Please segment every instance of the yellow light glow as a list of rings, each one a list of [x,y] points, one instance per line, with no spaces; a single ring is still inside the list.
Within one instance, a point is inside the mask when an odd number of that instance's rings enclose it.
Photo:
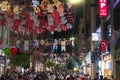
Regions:
[[[75,67],[74,66],[73,71],[77,71],[77,68]]]
[[[80,0],[70,0],[70,2],[75,3],[80,2]]]
[[[20,9],[18,5],[15,5],[13,9],[13,12],[16,14],[20,14]]]
[[[10,5],[8,1],[4,1],[0,4],[1,8],[2,11],[7,11],[10,7]]]
[[[78,4],[84,2],[84,0],[67,0],[70,2],[74,4]]]
[[[38,7],[34,7],[34,11],[35,13],[39,13],[40,12],[40,8]]]

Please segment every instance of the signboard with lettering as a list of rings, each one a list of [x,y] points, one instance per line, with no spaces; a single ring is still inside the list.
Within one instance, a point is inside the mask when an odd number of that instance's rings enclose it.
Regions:
[[[100,17],[104,17],[108,16],[108,5],[107,0],[99,0],[98,5],[99,3],[99,15]]]

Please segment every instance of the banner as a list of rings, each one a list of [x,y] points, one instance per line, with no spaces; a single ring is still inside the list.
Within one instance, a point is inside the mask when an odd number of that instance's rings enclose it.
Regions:
[[[106,40],[102,40],[101,42],[100,49],[101,52],[104,52],[106,48],[108,43],[107,42]]]

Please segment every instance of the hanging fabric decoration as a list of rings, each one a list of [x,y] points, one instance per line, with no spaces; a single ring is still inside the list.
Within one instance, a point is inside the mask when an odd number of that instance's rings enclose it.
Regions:
[[[60,22],[60,17],[57,11],[55,9],[52,14],[52,16],[54,20],[54,28],[57,28]]]
[[[57,11],[58,12],[64,12],[64,7],[63,3],[58,0],[56,3]]]
[[[51,14],[47,14],[48,21],[48,25],[51,26],[55,25],[54,24],[54,20]]]
[[[30,12],[29,15],[30,15],[30,19],[33,20],[35,15],[35,13],[34,12]]]
[[[1,3],[0,4],[0,8],[4,10],[2,11],[0,11],[0,20],[1,26],[7,26],[5,25],[9,26],[8,28],[12,31],[19,33],[23,35],[25,34],[29,34],[32,33],[33,35],[36,34],[43,33],[47,30],[48,31],[52,34],[54,34],[55,31],[59,32],[64,31],[65,31],[72,28],[73,26],[74,18],[73,13],[71,9],[71,5],[67,5],[67,9],[64,10],[64,5],[63,1],[59,0],[52,0],[54,1],[47,0],[43,0],[40,2],[37,0],[32,0],[33,5],[33,9],[37,10],[33,12],[26,11],[27,7],[26,8],[26,4],[17,5],[13,5],[13,9],[11,9],[11,7],[8,2],[1,1],[3,2]],[[5,5],[6,6],[1,6],[2,5],[5,4]],[[69,4],[68,2],[67,4]]]
[[[15,19],[17,20],[14,20],[14,25],[13,23],[12,29],[18,32],[18,28],[20,24],[20,20],[19,19]]]
[[[72,29],[72,23],[68,23],[66,24],[67,28],[68,29]]]
[[[66,52],[66,42],[67,41],[63,40],[61,42],[61,50],[62,52]]]
[[[61,17],[61,24],[66,24],[67,22],[67,21],[66,17],[62,16]]]
[[[68,22],[73,23],[74,21],[73,15],[74,15],[71,9],[68,8],[67,11],[67,16]]]
[[[20,16],[17,14],[15,14],[14,17],[15,21],[17,19],[20,19]]]
[[[48,7],[48,13],[52,13],[54,10],[53,4],[49,4]]]
[[[0,13],[0,24],[1,26],[5,26],[7,22],[5,17],[5,13]]]
[[[67,29],[67,27],[63,24],[59,25],[61,26],[61,30],[66,31]]]
[[[29,51],[29,41],[28,40],[24,40],[24,51]]]

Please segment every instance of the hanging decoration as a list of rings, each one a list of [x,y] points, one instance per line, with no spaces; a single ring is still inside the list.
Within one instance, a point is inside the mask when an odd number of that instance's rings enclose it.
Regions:
[[[14,48],[14,47],[10,49],[11,54],[15,55],[17,52],[17,48]]]
[[[10,53],[10,49],[8,48],[6,48],[4,49],[5,55],[9,55]]]
[[[73,13],[70,6],[67,7],[67,9],[64,9],[64,3],[59,0],[53,0],[53,2],[52,2],[49,0],[43,0],[40,2],[37,0],[32,0],[32,7],[34,11],[35,12],[31,12],[28,10],[29,11],[24,10],[27,8],[25,4],[23,5],[18,5],[16,4],[11,6],[9,2],[3,1],[0,3],[0,10],[1,8],[0,15],[0,24],[1,22],[0,26],[8,26],[8,24],[11,29],[11,31],[13,31],[17,33],[19,33],[23,35],[26,34],[30,34],[30,33],[34,35],[36,34],[43,33],[46,31],[48,31],[52,34],[54,34],[54,32],[67,31],[69,29],[73,28],[73,26],[74,18]]]
[[[2,11],[8,11],[10,7],[10,3],[7,1],[3,1],[0,3],[0,7]]]
[[[105,40],[102,40],[100,46],[100,51],[103,52],[104,52],[108,44],[109,43]]]

